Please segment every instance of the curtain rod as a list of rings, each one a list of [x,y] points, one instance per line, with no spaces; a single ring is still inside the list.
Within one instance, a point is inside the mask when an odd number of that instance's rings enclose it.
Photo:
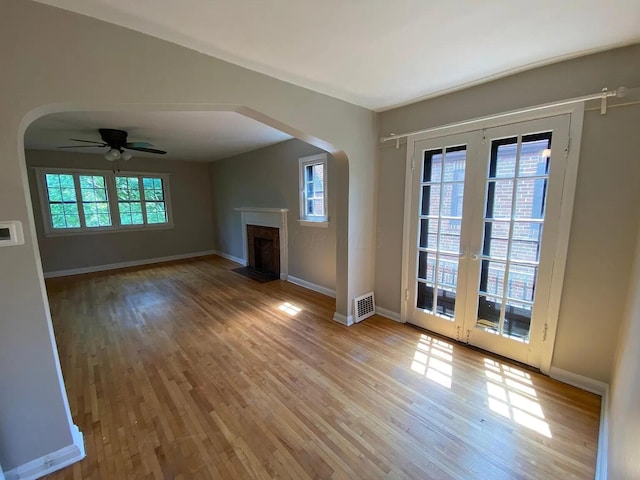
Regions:
[[[607,88],[603,88],[601,92],[594,94],[573,98],[536,106],[503,113],[445,125],[436,127],[399,134],[391,133],[387,136],[380,137],[378,142],[383,143],[394,140],[399,144],[399,140],[416,134],[429,133],[454,127],[469,125],[489,120],[497,119],[510,116],[517,114],[533,112],[549,108],[600,99],[601,103],[600,112],[604,115],[607,111],[607,99],[610,97],[624,97],[629,90],[625,87],[620,87],[610,92]]]

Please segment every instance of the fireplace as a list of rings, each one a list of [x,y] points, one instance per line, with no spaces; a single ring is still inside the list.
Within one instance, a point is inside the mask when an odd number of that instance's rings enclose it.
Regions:
[[[269,275],[280,278],[280,248],[279,229],[274,227],[270,227],[248,224],[246,227],[247,240],[248,266]]]
[[[254,243],[250,247],[249,232],[249,226],[277,231],[277,237],[272,233],[266,234],[269,236],[258,235],[258,238],[274,241],[276,250],[271,252],[274,261],[277,261],[278,268],[273,268],[273,271],[279,272],[280,279],[287,280],[288,276],[288,236],[287,219],[288,209],[280,208],[244,207],[234,208],[241,213],[241,219],[243,243],[243,262],[245,266],[253,265],[256,260],[256,252]],[[260,239],[258,249],[258,259],[261,263],[264,259],[270,255],[266,252],[268,246]]]

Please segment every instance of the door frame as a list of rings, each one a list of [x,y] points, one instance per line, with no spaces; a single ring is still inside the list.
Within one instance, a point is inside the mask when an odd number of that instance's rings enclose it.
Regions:
[[[421,159],[414,158],[415,146],[416,142],[456,134],[465,133],[527,121],[566,114],[570,114],[569,143],[563,182],[558,233],[550,285],[549,299],[547,311],[547,328],[541,349],[540,372],[550,374],[557,331],[566,264],[576,188],[585,107],[583,103],[576,104],[547,107],[543,106],[533,111],[517,111],[471,120],[460,124],[446,125],[434,131],[407,136],[406,151],[405,194],[404,209],[401,290],[401,304],[400,321],[407,323],[409,316],[409,265],[412,252],[411,224],[414,220],[412,214],[412,185],[414,170]]]

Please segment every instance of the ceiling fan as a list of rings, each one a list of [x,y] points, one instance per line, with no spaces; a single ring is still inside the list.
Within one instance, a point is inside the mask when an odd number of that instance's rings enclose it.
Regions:
[[[147,142],[127,142],[128,132],[121,130],[101,128],[99,132],[103,142],[78,139],[69,139],[73,141],[88,143],[92,145],[83,145],[65,146],[57,147],[62,149],[81,148],[94,148],[109,147],[109,151],[105,153],[104,158],[110,161],[114,161],[120,159],[128,160],[132,157],[130,153],[125,152],[125,150],[131,150],[163,155],[167,153],[166,151],[154,149],[152,144]]]

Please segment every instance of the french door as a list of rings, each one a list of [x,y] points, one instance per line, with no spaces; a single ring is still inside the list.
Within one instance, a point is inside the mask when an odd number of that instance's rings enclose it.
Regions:
[[[551,280],[557,243],[568,140],[570,115],[563,115],[415,142],[411,189],[410,249],[408,261],[407,318],[409,322],[450,337],[537,367],[540,363],[542,343],[545,339]]]

